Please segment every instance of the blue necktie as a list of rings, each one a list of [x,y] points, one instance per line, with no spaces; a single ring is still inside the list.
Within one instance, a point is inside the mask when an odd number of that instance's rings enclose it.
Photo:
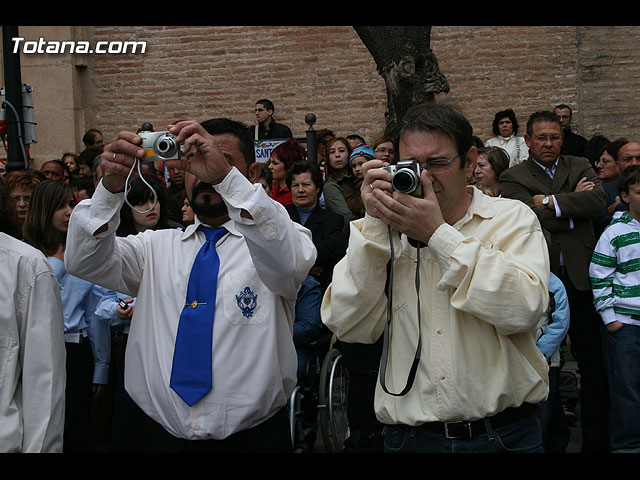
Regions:
[[[202,398],[212,387],[212,337],[219,259],[215,249],[215,243],[228,231],[223,228],[200,228],[206,234],[206,241],[199,251],[193,264],[188,284],[186,299],[178,326],[170,383],[171,387],[190,407]]]

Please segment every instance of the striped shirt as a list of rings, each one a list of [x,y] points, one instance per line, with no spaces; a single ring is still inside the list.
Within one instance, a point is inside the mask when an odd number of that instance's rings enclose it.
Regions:
[[[640,222],[631,217],[628,212],[617,212],[613,220],[600,237],[593,254],[589,269],[592,288],[594,296],[594,304],[605,324],[615,321],[631,324],[640,325]]]

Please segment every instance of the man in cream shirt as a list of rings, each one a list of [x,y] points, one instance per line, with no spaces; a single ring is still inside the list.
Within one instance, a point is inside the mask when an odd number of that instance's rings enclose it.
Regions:
[[[290,447],[285,403],[296,382],[297,357],[292,339],[293,312],[298,289],[315,260],[316,254],[309,231],[291,221],[284,207],[271,200],[259,184],[253,184],[260,169],[253,156],[253,144],[246,126],[222,118],[200,123],[180,122],[170,128],[184,148],[182,159],[167,162],[167,166],[185,170],[185,190],[196,215],[195,224],[181,230],[149,231],[125,238],[115,237],[126,178],[134,158],[142,156],[138,135],[124,131],[114,143],[105,147],[101,163],[103,178],[92,199],[80,203],[71,217],[65,261],[70,272],[113,290],[136,297],[136,306],[131,323],[125,360],[125,387],[135,402],[161,427],[154,434],[152,451],[287,451]],[[197,230],[200,224],[225,227],[228,231],[215,245],[220,261],[213,327],[212,365],[212,389],[191,407],[170,387],[174,346],[192,264],[204,241],[204,234]],[[243,296],[249,295],[253,301],[242,303]]]
[[[409,452],[464,452],[543,451],[540,426],[536,416],[537,404],[548,395],[547,363],[535,343],[535,330],[548,304],[549,264],[547,249],[539,223],[528,207],[517,201],[489,197],[467,184],[478,159],[469,122],[451,106],[427,104],[414,107],[406,114],[399,138],[399,161],[415,160],[426,168],[421,170],[422,196],[393,191],[392,176],[377,159],[366,163],[362,194],[367,213],[364,219],[352,222],[348,253],[338,264],[323,301],[322,314],[324,323],[344,342],[374,343],[383,334],[389,350],[384,352],[374,401],[377,418],[385,424],[385,450]],[[385,287],[387,265],[392,257],[391,299],[387,298]],[[392,305],[391,319],[387,318],[388,299]],[[391,324],[388,338],[385,333],[386,324]],[[409,373],[415,363],[415,378]]]

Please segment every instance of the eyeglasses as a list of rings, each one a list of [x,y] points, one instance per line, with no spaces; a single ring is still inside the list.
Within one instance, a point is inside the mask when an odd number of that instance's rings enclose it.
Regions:
[[[454,157],[450,159],[444,158],[436,158],[428,160],[420,164],[421,168],[428,170],[441,170],[447,167],[451,163],[455,160],[461,156],[459,154]]]
[[[535,141],[540,142],[545,142],[549,140],[550,140],[555,143],[562,140],[562,136],[560,135],[539,135],[533,137]]]
[[[377,153],[383,154],[387,153],[390,154],[394,154],[394,150],[393,148],[377,147],[374,152]]]
[[[25,204],[29,204],[31,197],[31,195],[11,195],[12,200],[17,203],[24,202]]]

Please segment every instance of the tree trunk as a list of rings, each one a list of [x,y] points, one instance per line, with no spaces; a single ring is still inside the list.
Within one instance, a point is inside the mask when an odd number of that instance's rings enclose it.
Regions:
[[[430,47],[431,26],[354,26],[355,30],[373,57],[379,74],[384,78],[387,92],[389,119],[384,134],[394,138],[399,121],[412,105],[435,100],[435,94],[449,92],[449,86],[445,76],[439,70],[437,60]]]

